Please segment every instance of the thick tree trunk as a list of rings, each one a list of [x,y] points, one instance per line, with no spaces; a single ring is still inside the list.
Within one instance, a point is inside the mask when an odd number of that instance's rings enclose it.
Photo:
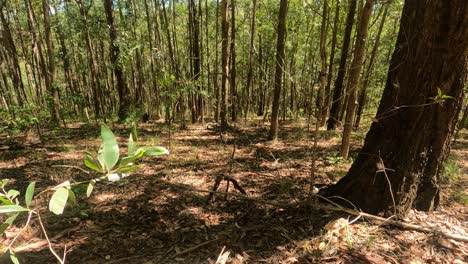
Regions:
[[[288,4],[288,0],[281,0],[279,12],[277,33],[276,58],[275,62],[276,68],[275,67],[274,88],[272,106],[271,122],[270,126],[269,137],[270,140],[276,141],[278,137],[278,133],[279,121],[278,122],[279,110],[280,98],[282,86],[283,69],[284,65],[285,53],[285,42],[286,24],[286,20]]]
[[[439,197],[439,177],[450,148],[450,141],[462,103],[463,91],[467,76],[468,46],[468,2],[464,0],[407,0],[404,7],[395,51],[392,58],[382,99],[376,116],[360,153],[347,175],[336,184],[323,192],[326,196],[340,196],[366,212],[377,214],[405,216],[413,205],[419,210],[430,210],[436,208]],[[454,99],[442,99],[437,97],[438,89]]]
[[[349,0],[349,8],[347,16],[345,32],[343,39],[343,44],[338,73],[334,86],[332,105],[330,111],[329,119],[327,121],[327,130],[335,130],[338,122],[342,99],[342,94],[344,78],[346,74],[346,67],[349,47],[356,9],[356,5],[357,0]]]

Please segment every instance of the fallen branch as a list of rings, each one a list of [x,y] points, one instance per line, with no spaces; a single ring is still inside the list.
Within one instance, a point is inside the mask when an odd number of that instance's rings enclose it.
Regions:
[[[198,249],[209,244],[223,239],[221,238],[215,238],[217,239],[213,239],[194,246],[180,252],[174,255],[173,258],[189,253]]]

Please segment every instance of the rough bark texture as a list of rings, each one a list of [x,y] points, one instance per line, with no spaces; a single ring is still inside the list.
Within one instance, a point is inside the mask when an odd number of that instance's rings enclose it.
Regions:
[[[281,0],[280,5],[278,25],[277,31],[278,35],[277,37],[276,54],[276,65],[274,83],[274,88],[272,108],[271,123],[269,135],[269,140],[276,140],[278,136],[278,123],[280,97],[281,93],[283,72],[285,52],[285,43],[286,21],[288,2],[287,0]]]
[[[389,70],[385,90],[376,116],[360,153],[347,175],[336,184],[324,191],[324,195],[334,195],[343,197],[364,211],[371,213],[396,214],[402,218],[414,204],[417,209],[430,210],[437,206],[439,192],[438,179],[449,151],[450,141],[463,98],[463,90],[467,76],[468,34],[468,2],[464,0],[407,0],[404,7],[398,39]],[[444,94],[454,97],[443,102],[434,101],[439,87]]]
[[[354,18],[356,10],[356,4],[357,0],[350,0],[349,4],[349,8],[347,16],[345,32],[343,39],[343,43],[342,50],[337,78],[334,85],[334,88],[332,104],[330,111],[329,119],[327,121],[327,130],[335,130],[337,125],[340,111],[344,78],[346,74],[346,66],[350,41],[351,39],[351,33],[353,26],[354,22]]]

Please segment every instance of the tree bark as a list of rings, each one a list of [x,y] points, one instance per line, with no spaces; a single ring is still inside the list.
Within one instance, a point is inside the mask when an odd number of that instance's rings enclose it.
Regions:
[[[331,101],[330,99],[331,97],[331,82],[333,77],[334,63],[335,53],[337,38],[338,25],[340,13],[340,1],[338,0],[336,3],[335,13],[332,34],[332,39],[330,56],[328,68],[327,81],[325,89],[325,97],[324,106],[325,108],[323,112],[324,116],[323,115],[323,120],[325,120],[329,110]]]
[[[354,55],[348,79],[347,91],[349,96],[344,127],[341,149],[341,153],[344,159],[348,159],[351,135],[353,125],[354,115],[356,107],[356,97],[362,66],[364,59],[368,34],[368,28],[370,17],[371,16],[375,0],[367,0],[362,12],[357,30],[357,34]]]
[[[369,86],[370,80],[372,74],[373,68],[377,54],[378,49],[380,44],[380,39],[381,35],[385,22],[387,16],[388,6],[385,6],[385,8],[379,28],[376,37],[367,69],[364,75],[364,81],[363,79],[361,90],[359,91],[358,102],[358,107],[356,116],[356,120],[354,123],[354,127],[356,130],[359,126],[361,118],[366,102],[367,94],[366,94],[368,86]]]
[[[231,120],[236,123],[237,119],[238,102],[236,86],[236,62],[235,39],[236,30],[235,17],[235,4],[236,4],[235,0],[231,0],[231,31],[230,54],[230,80],[231,102]]]
[[[269,135],[269,140],[276,141],[278,137],[278,133],[279,121],[278,122],[279,110],[280,98],[282,86],[283,69],[284,65],[285,53],[285,42],[286,24],[286,20],[288,5],[288,0],[281,0],[280,3],[277,32],[276,57],[275,63],[276,67],[275,69],[274,86],[271,120]]]
[[[327,113],[327,110],[325,106],[325,92],[327,76],[327,52],[326,48],[327,36],[327,31],[328,9],[328,4],[327,0],[323,0],[322,20],[321,24],[320,39],[320,73],[319,79],[320,85],[319,90],[317,96],[317,107],[316,120],[319,124],[319,126],[324,126],[326,117]]]
[[[335,185],[323,191],[324,195],[342,197],[364,211],[374,214],[382,213],[387,216],[394,214],[403,218],[413,206],[420,210],[428,211],[437,207],[439,199],[439,177],[450,148],[451,137],[455,128],[457,116],[460,110],[463,98],[463,91],[467,77],[468,45],[468,2],[464,0],[407,0],[404,5],[400,28],[395,50],[389,68],[386,84],[377,114],[366,137],[363,148],[347,175]],[[454,99],[438,99],[438,89]]]
[[[228,52],[228,29],[229,31],[228,24],[228,0],[222,0],[221,9],[222,7],[222,24],[221,28],[222,34],[222,71],[221,94],[221,112],[220,110],[221,127],[224,128],[228,127],[227,114],[227,98],[228,80],[229,82],[228,75],[229,68],[228,57],[229,57]]]
[[[117,80],[117,89],[119,97],[119,108],[118,112],[119,120],[123,120],[129,115],[131,101],[130,103],[129,91],[125,77],[122,63],[119,61],[120,53],[120,49],[117,42],[118,40],[118,35],[117,26],[115,22],[113,6],[113,0],[104,0],[104,4],[108,27],[109,25],[110,47],[110,60],[113,68],[114,74]]]
[[[253,67],[254,47],[255,25],[256,12],[257,0],[253,0],[252,3],[252,11],[250,21],[250,30],[249,49],[247,77],[246,92],[246,96],[245,101],[246,99],[245,115],[245,119],[247,120],[250,109],[251,101],[250,97],[253,92]]]
[[[357,0],[350,0],[346,23],[345,33],[343,39],[343,44],[338,73],[334,86],[333,99],[329,117],[327,121],[327,130],[335,130],[338,122],[341,104],[343,85],[344,78],[346,74],[346,68],[349,46],[351,38],[351,34],[354,22],[354,19],[356,10]]]

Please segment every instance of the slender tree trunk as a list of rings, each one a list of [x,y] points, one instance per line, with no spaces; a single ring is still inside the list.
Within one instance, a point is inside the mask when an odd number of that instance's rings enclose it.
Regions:
[[[229,81],[228,77],[229,65],[228,60],[229,56],[228,51],[228,29],[229,31],[228,22],[228,0],[222,0],[222,30],[221,28],[222,34],[222,71],[221,94],[221,112],[220,110],[221,127],[225,128],[228,126],[227,115],[227,97],[228,81]]]
[[[356,116],[356,120],[354,124],[354,129],[358,129],[361,118],[362,113],[366,103],[366,99],[367,95],[366,94],[370,81],[377,53],[380,43],[381,34],[384,26],[387,15],[388,5],[383,8],[385,8],[379,27],[371,54],[368,66],[366,71],[361,89],[359,92],[358,101],[358,107]]]
[[[343,38],[343,42],[342,51],[341,55],[339,68],[336,80],[334,86],[333,99],[329,117],[327,121],[327,130],[335,130],[338,122],[342,99],[343,94],[342,92],[343,88],[343,84],[344,78],[346,74],[346,66],[351,36],[354,20],[356,10],[357,0],[349,0],[349,6],[346,23],[345,33]]]
[[[11,32],[10,25],[7,19],[4,14],[5,4],[7,3],[0,1],[0,17],[5,46],[13,62],[12,73],[11,77],[13,82],[14,90],[15,88],[18,98],[18,103],[23,106],[23,102],[28,102],[27,99],[22,78],[22,74],[18,58],[16,46]]]
[[[278,122],[279,110],[280,98],[282,86],[283,69],[284,65],[285,53],[285,42],[286,24],[286,20],[288,5],[288,0],[281,0],[280,4],[278,20],[277,37],[276,53],[276,57],[275,64],[276,64],[274,81],[274,90],[272,106],[271,122],[269,134],[269,140],[276,141],[278,137],[278,133],[279,121]]]
[[[319,79],[320,85],[317,98],[317,105],[316,122],[318,122],[320,126],[324,126],[327,114],[327,108],[325,104],[325,94],[327,75],[327,52],[326,48],[327,36],[328,7],[327,0],[323,0],[322,21],[321,25],[320,40],[320,56],[321,62],[320,75]]]
[[[59,123],[60,119],[60,104],[59,91],[55,84],[56,73],[55,52],[54,46],[52,42],[51,29],[50,14],[50,6],[48,0],[42,0],[43,13],[44,17],[45,33],[46,42],[48,57],[48,64],[47,77],[49,81],[49,87],[48,89],[51,93],[52,98],[53,102],[52,113],[52,121],[57,124]]]
[[[98,72],[98,68],[93,51],[92,42],[91,44],[91,39],[88,27],[88,14],[82,1],[83,0],[76,0],[79,7],[82,23],[83,23],[84,37],[86,45],[88,62],[90,70],[91,78],[91,86],[93,97],[93,102],[95,117],[99,117],[102,113],[101,104],[100,92],[100,87],[98,78],[97,74]]]
[[[341,1],[337,0],[336,5],[334,19],[332,34],[332,39],[330,56],[328,68],[327,81],[325,89],[325,99],[324,106],[325,108],[323,112],[324,115],[322,120],[325,121],[327,115],[330,107],[331,101],[331,82],[333,77],[334,63],[335,53],[337,38],[338,25],[340,13],[340,2]]]
[[[335,185],[325,190],[323,194],[329,196],[339,196],[366,212],[375,214],[382,213],[387,216],[394,214],[403,218],[414,205],[419,210],[428,211],[436,208],[439,201],[439,181],[444,162],[449,154],[451,138],[462,103],[467,73],[468,43],[468,2],[464,0],[407,0],[404,5],[399,33],[396,46],[389,69],[383,96],[374,121],[367,135],[362,149],[347,175]],[[442,93],[454,98],[441,101],[434,101],[438,94],[438,88]]]
[[[214,84],[215,100],[215,114],[214,112],[215,121],[218,122],[220,121],[220,90],[218,82],[219,69],[218,64],[218,46],[219,24],[219,0],[216,0],[216,24],[215,29],[216,27],[215,38],[215,60],[214,73],[213,80]]]
[[[129,95],[129,91],[125,77],[122,63],[120,61],[120,49],[118,45],[118,35],[117,26],[114,19],[113,0],[104,0],[104,4],[108,27],[109,25],[110,47],[110,61],[114,70],[114,74],[117,80],[117,89],[119,97],[119,106],[118,115],[120,120],[124,120],[128,115],[130,111],[130,106],[131,104]]]
[[[344,127],[341,149],[341,153],[344,159],[348,159],[349,154],[350,142],[356,104],[356,97],[362,65],[364,60],[366,44],[368,36],[368,29],[370,17],[371,16],[375,0],[367,0],[362,12],[357,30],[357,34],[354,54],[354,58],[352,62],[348,80],[347,91],[349,96]]]
[[[248,68],[246,90],[246,96],[245,100],[246,104],[245,111],[245,119],[247,120],[250,109],[251,101],[250,95],[253,94],[253,67],[254,47],[255,25],[256,12],[257,0],[253,0],[252,3],[252,7],[251,5],[252,11],[250,21],[250,32],[249,47],[248,64]]]
[[[231,31],[230,54],[230,80],[231,102],[231,120],[236,123],[237,119],[238,102],[236,86],[236,61],[235,38],[236,33],[235,14],[235,7],[236,3],[235,0],[231,0]]]

